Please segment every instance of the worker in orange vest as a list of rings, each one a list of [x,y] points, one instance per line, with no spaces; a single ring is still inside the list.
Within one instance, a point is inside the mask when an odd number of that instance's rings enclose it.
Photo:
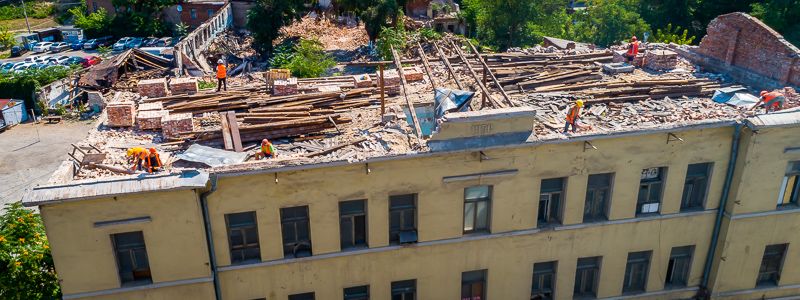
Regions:
[[[580,117],[580,111],[584,104],[582,100],[577,100],[573,106],[569,110],[566,116],[566,121],[564,129],[564,133],[568,132],[570,125],[572,126],[572,133],[576,132],[578,125],[578,121]]]
[[[146,166],[149,173],[151,173],[156,172],[161,170],[163,166],[161,160],[160,161],[160,156],[155,148],[149,148],[149,155],[146,156],[145,161]]]
[[[128,162],[132,164],[131,170],[134,171],[138,170],[142,170],[142,166],[147,156],[147,152],[145,148],[139,147],[134,147],[127,150],[126,157],[128,160]]]
[[[626,53],[626,57],[628,62],[632,64],[639,51],[639,47],[640,45],[638,41],[636,36],[631,37],[631,41],[628,46],[628,50]]]
[[[216,75],[218,82],[217,92],[219,92],[221,87],[224,85],[224,90],[227,91],[227,84],[226,82],[227,72],[226,68],[222,59],[217,60]]]
[[[276,152],[274,147],[268,139],[263,139],[259,151],[255,154],[255,158],[256,160],[260,160],[262,158],[269,158],[276,157]]]
[[[776,91],[774,92],[761,91],[760,96],[761,96],[759,100],[750,110],[757,108],[763,102],[765,106],[765,112],[769,114],[770,110],[775,111],[781,110],[785,101],[785,96],[781,93]]]

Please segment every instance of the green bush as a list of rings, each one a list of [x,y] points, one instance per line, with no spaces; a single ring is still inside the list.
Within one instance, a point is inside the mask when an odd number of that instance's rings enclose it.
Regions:
[[[675,26],[674,29],[670,22],[665,29],[657,29],[653,37],[653,42],[669,43],[673,43],[683,45],[691,44],[697,38],[694,36],[688,36],[688,30],[686,29],[681,30],[681,26]]]
[[[202,80],[198,81],[198,86],[200,90],[208,89],[212,89],[217,87],[217,83],[213,81],[209,81]]]
[[[0,98],[7,98],[20,99],[24,100],[26,109],[34,108],[37,114],[41,114],[45,110],[35,102],[35,93],[39,88],[55,81],[72,75],[80,67],[76,66],[69,67],[57,66],[53,66],[43,69],[37,69],[27,70],[23,73],[14,73],[0,74]]]
[[[29,209],[24,209],[19,202],[6,204],[6,213],[0,217],[0,299],[60,299],[61,293],[43,223],[40,215]]]
[[[403,26],[398,26],[396,27],[383,27],[380,33],[380,37],[377,42],[377,52],[380,57],[385,60],[393,60],[393,55],[391,51],[392,48],[400,52],[405,46],[408,39],[408,35]]]
[[[32,18],[40,19],[48,17],[54,14],[56,10],[55,5],[51,2],[46,2],[43,1],[39,2],[26,2],[27,17]],[[20,19],[25,17],[22,5],[17,5],[15,0],[14,4],[0,6],[0,20],[5,20]]]
[[[316,40],[309,40],[303,39],[292,48],[292,54],[286,54],[285,49],[277,60],[274,56],[272,62],[272,68],[285,68],[291,70],[292,75],[302,78],[320,77],[329,69],[336,65],[335,60],[329,55],[325,53],[322,44]]]

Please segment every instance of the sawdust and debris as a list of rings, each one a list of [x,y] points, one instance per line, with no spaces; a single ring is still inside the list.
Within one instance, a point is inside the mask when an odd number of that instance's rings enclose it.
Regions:
[[[329,51],[333,50],[354,51],[365,45],[369,42],[369,38],[363,25],[357,25],[339,24],[326,18],[316,18],[309,16],[305,16],[299,21],[295,22],[290,26],[281,29],[281,36],[275,42],[276,46],[288,38],[297,37],[305,39],[315,39],[321,42],[325,50]]]

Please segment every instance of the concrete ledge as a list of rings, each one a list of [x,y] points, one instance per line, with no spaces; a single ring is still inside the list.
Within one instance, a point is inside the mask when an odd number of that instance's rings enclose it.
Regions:
[[[66,300],[90,297],[105,296],[129,292],[162,288],[176,286],[212,282],[214,278],[210,277],[190,279],[156,283],[144,285],[128,287],[124,287],[112,289],[82,293],[68,294],[64,294],[62,299]]]

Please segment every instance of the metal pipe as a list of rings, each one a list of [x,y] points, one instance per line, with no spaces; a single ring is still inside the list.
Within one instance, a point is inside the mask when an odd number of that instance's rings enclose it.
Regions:
[[[206,239],[209,255],[210,268],[211,270],[216,300],[222,300],[220,283],[217,272],[217,266],[215,253],[211,230],[210,218],[209,215],[207,201],[207,197],[216,191],[217,187],[217,176],[214,172],[210,174],[211,188],[207,191],[200,193],[200,203],[202,211]]]
[[[714,254],[718,244],[722,220],[729,195],[738,155],[739,145],[741,134],[742,124],[738,122],[734,125],[734,131],[732,139],[731,151],[725,180],[714,226],[711,238],[711,244],[708,250],[707,256],[702,279],[700,286],[700,291],[708,293],[708,284],[714,257]]]

